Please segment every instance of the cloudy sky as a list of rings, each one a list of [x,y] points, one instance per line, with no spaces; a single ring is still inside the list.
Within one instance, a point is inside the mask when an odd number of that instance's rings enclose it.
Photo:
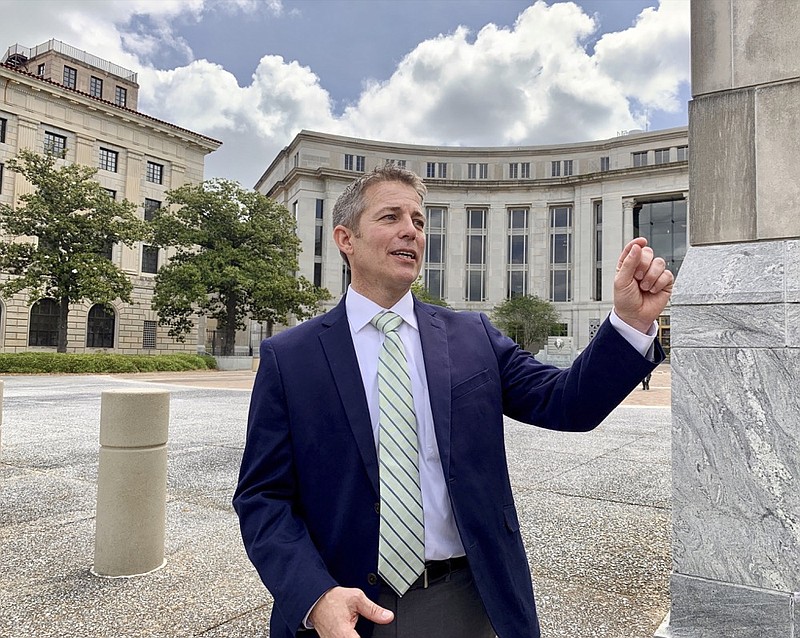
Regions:
[[[630,129],[658,129],[686,125],[689,94],[689,0],[178,0],[1,0],[0,48],[16,44],[32,47],[55,38],[140,73],[140,111],[223,141],[223,146],[206,160],[206,177],[230,177],[251,188],[275,155],[302,128],[358,137],[412,143],[479,146],[545,144],[602,139]]]

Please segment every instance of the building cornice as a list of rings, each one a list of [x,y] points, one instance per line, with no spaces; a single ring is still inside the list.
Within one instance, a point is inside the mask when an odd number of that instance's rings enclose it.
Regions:
[[[100,111],[109,116],[119,118],[123,121],[136,123],[141,126],[148,126],[162,133],[181,138],[185,141],[196,144],[210,152],[215,150],[222,145],[220,141],[131,109],[120,106],[114,103],[65,86],[46,78],[41,77],[4,63],[0,65],[0,76],[8,82],[27,85],[33,90],[47,90],[55,97],[62,97],[81,105],[90,110]]]
[[[652,174],[663,175],[681,174],[688,169],[688,160],[637,167],[633,167],[574,175],[566,177],[498,180],[458,179],[422,179],[429,191],[433,189],[480,192],[512,191],[521,189],[532,189],[557,188],[562,186],[573,187],[598,182],[620,181],[645,177]],[[324,167],[313,169],[295,167],[288,172],[284,178],[276,181],[265,195],[273,198],[278,191],[291,189],[292,184],[303,178],[332,179],[347,184],[362,173]]]

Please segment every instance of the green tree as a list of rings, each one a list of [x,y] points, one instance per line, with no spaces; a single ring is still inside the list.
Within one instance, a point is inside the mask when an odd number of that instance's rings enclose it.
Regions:
[[[76,164],[67,164],[57,169],[55,157],[23,150],[6,164],[9,169],[25,177],[34,187],[34,191],[20,196],[20,206],[0,205],[0,232],[7,236],[38,238],[33,242],[8,238],[0,242],[0,268],[13,276],[0,286],[0,291],[6,296],[27,290],[29,305],[43,297],[55,299],[59,305],[57,351],[66,353],[69,304],[84,302],[107,304],[117,299],[131,303],[132,281],[106,257],[113,243],[131,245],[145,237],[147,225],[135,215],[135,206],[127,201],[115,202],[93,178],[98,169]]]
[[[559,315],[553,304],[534,295],[512,297],[495,306],[492,313],[494,323],[507,335],[524,349],[534,352],[540,350],[549,335],[560,326]]]
[[[159,313],[159,325],[169,326],[169,335],[182,341],[194,326],[193,315],[213,317],[223,332],[222,355],[233,355],[236,330],[245,327],[245,318],[268,322],[270,333],[273,323],[286,323],[290,314],[302,319],[319,312],[319,303],[330,297],[327,290],[316,287],[303,277],[296,277],[300,247],[294,220],[286,208],[259,193],[243,189],[238,183],[217,178],[198,185],[185,185],[167,193],[165,201],[173,206],[159,208],[152,221],[155,245],[174,248],[175,253],[157,273],[152,307]]]
[[[411,291],[418,300],[425,303],[436,305],[449,308],[449,304],[442,299],[433,296],[426,287],[423,282],[419,277],[411,286]]]

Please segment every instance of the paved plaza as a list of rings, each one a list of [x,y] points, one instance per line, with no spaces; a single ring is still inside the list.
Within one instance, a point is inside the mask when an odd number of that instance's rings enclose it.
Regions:
[[[200,372],[126,375],[6,376],[0,455],[0,636],[8,638],[197,636],[251,638],[266,636],[271,600],[246,557],[240,541],[237,521],[230,504],[242,451],[253,372]],[[586,434],[555,433],[509,421],[507,427],[508,459],[524,538],[533,575],[544,638],[650,638],[668,610],[668,578],[670,567],[670,367],[662,366],[654,373],[649,393],[638,388],[596,431]],[[168,389],[171,395],[166,526],[166,566],[147,576],[105,580],[90,574],[94,551],[96,485],[101,392],[105,390],[143,387]]]

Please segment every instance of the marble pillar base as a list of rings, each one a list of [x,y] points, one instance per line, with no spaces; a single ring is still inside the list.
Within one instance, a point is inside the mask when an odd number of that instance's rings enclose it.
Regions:
[[[760,242],[690,247],[680,273],[672,303],[673,527],[673,565],[670,620],[656,634],[663,638],[794,638],[796,629],[794,615],[800,589],[800,347],[800,244],[794,239]]]

